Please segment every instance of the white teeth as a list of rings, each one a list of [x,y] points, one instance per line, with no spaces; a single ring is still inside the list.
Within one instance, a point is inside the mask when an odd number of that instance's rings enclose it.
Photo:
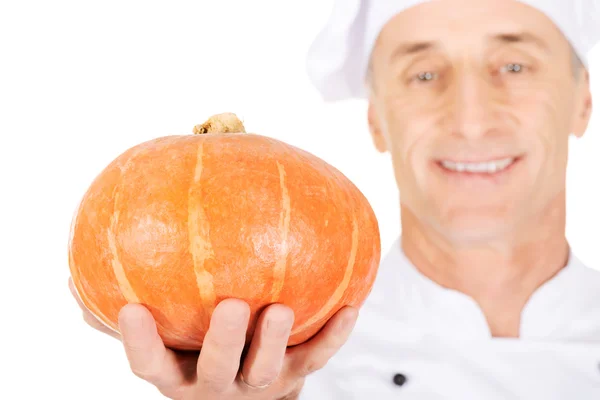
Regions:
[[[507,158],[503,159],[489,162],[475,163],[460,163],[449,161],[442,161],[441,163],[443,167],[449,170],[453,171],[462,172],[464,171],[478,173],[493,173],[501,171],[505,169],[512,164],[515,160],[515,158]]]

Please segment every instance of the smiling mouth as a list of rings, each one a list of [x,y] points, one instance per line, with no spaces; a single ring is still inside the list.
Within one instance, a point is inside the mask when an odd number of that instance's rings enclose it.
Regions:
[[[507,169],[517,161],[519,157],[508,157],[505,158],[482,162],[459,162],[447,160],[442,160],[438,162],[441,167],[452,172],[463,172],[487,174],[492,174],[501,172]]]
[[[439,169],[450,178],[455,177],[459,179],[467,179],[469,182],[472,179],[487,181],[491,179],[492,182],[502,182],[497,180],[508,174],[508,172],[514,169],[514,166],[522,160],[523,156],[508,156],[508,157],[489,159],[483,161],[477,160],[471,160],[467,161],[463,160],[456,160],[440,159],[435,162]]]

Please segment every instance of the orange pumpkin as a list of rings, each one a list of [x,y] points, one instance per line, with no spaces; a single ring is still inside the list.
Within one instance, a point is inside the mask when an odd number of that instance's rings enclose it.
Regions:
[[[118,332],[118,311],[127,303],[141,303],[149,309],[156,320],[159,333],[168,347],[185,350],[200,350],[214,308],[221,300],[232,297],[245,300],[251,306],[250,340],[259,312],[271,303],[282,303],[294,309],[295,321],[288,345],[295,345],[308,340],[344,305],[361,306],[372,288],[380,260],[380,238],[377,220],[366,198],[342,173],[314,155],[272,138],[248,133],[234,114],[220,114],[195,127],[193,135],[167,136],[136,145],[120,155],[101,172],[84,195],[73,221],[69,246],[69,265],[75,288],[85,306],[105,324]]]

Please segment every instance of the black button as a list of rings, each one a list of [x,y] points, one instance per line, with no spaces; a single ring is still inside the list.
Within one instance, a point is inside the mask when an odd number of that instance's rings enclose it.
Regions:
[[[394,384],[398,386],[401,386],[405,384],[407,380],[406,376],[400,373],[398,373],[394,375],[393,380]]]

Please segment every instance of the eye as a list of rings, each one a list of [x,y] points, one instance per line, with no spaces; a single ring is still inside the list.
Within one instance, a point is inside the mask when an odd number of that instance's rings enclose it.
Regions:
[[[415,76],[414,79],[420,82],[427,82],[432,80],[437,77],[437,74],[436,73],[428,72],[422,72]]]
[[[501,72],[515,73],[519,73],[523,71],[525,68],[526,67],[522,64],[515,64],[511,63],[506,65],[501,68]]]

